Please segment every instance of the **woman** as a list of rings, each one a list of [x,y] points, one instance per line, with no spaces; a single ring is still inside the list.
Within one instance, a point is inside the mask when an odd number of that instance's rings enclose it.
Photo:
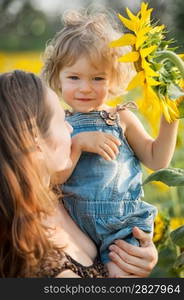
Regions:
[[[44,85],[38,77],[31,73],[26,73],[22,71],[0,74],[0,183],[0,241],[1,245],[0,256],[0,277],[108,277],[105,267],[97,259],[97,250],[94,244],[77,226],[70,217],[62,204],[61,197],[51,189],[50,178],[57,172],[71,167],[70,155],[71,151],[71,141],[70,134],[72,129],[65,119],[64,112],[55,93]],[[157,261],[157,252],[149,236],[137,228],[134,228],[134,236],[139,239],[142,247],[131,246],[123,241],[117,241],[116,244],[110,246],[110,258],[123,270],[132,274],[131,277],[147,277]]]

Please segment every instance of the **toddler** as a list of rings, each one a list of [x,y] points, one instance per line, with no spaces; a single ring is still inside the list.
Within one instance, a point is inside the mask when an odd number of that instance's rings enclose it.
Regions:
[[[134,104],[130,103],[113,108],[105,104],[109,98],[122,94],[135,71],[130,63],[119,63],[117,58],[131,50],[127,47],[112,48],[108,46],[111,41],[119,38],[122,34],[118,29],[117,25],[112,23],[106,13],[86,14],[75,12],[68,12],[64,17],[64,28],[58,32],[46,49],[45,55],[46,59],[43,71],[43,76],[50,86],[61,96],[71,109],[67,114],[67,120],[73,127],[73,137],[72,156],[73,166],[65,175],[65,182],[62,187],[64,194],[64,203],[70,214],[83,230],[94,240],[98,247],[102,262],[107,265],[110,277],[120,277],[131,275],[123,272],[110,260],[108,247],[115,239],[122,239],[134,245],[139,246],[139,242],[133,236],[132,231],[133,227],[137,226],[146,232],[152,233],[154,218],[157,212],[155,207],[141,200],[143,196],[141,163],[154,170],[168,166],[173,155],[175,147],[178,121],[168,124],[162,116],[158,137],[154,140],[146,132],[142,125],[133,112],[128,109]]]

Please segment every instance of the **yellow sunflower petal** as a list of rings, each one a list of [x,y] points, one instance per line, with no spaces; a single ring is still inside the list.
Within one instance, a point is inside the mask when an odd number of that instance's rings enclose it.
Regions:
[[[142,2],[141,5],[141,13],[146,11],[148,6],[148,3]]]
[[[145,71],[140,71],[142,72],[137,73],[133,79],[132,79],[128,85],[127,89],[128,91],[133,89],[139,86],[144,84],[145,77],[144,72]]]
[[[138,100],[136,100],[136,102],[138,105],[140,111],[149,122],[151,126],[151,128],[150,128],[152,132],[151,134],[154,136],[156,136],[158,132],[158,126],[159,122],[158,121],[160,117],[162,110],[160,105],[160,101],[156,94],[151,87],[146,84],[144,84],[142,89],[143,93],[142,94]]]
[[[146,77],[146,81],[148,85],[149,84],[151,86],[156,86],[160,84],[160,82],[159,82],[154,79],[150,77]]]
[[[136,44],[136,50],[138,50],[138,48],[149,38],[147,36],[143,35],[139,35],[137,38],[136,42],[135,46]]]
[[[141,49],[140,50],[141,57],[145,58],[146,57],[151,53],[157,48],[157,45],[154,45],[147,48]]]
[[[152,88],[152,87],[146,84],[144,86],[144,91],[145,101],[148,101],[148,99],[150,103],[155,103],[155,104],[160,102],[158,97],[157,95]]]
[[[175,110],[174,110],[169,106],[168,108],[170,116],[171,121],[174,121],[179,118],[179,113]]]
[[[131,20],[128,19],[124,17],[120,14],[118,14],[118,16],[122,23],[130,30],[134,32],[138,30],[138,28],[136,28],[136,24]]]
[[[124,34],[123,36],[116,40],[112,41],[109,45],[111,47],[116,47],[130,45],[134,45],[136,40],[136,36],[132,34]]]
[[[176,102],[171,100],[167,98],[167,103],[170,116],[172,120],[173,121],[178,118],[179,118],[179,113],[178,109],[177,104]]]
[[[178,82],[178,86],[183,89],[184,89],[184,79],[181,78]]]
[[[178,217],[172,217],[170,221],[170,226],[171,230],[173,230],[183,225],[184,225],[184,218]]]
[[[165,27],[164,25],[159,25],[161,26],[157,26],[153,28],[151,28],[150,33],[152,34],[163,30]]]
[[[173,101],[168,99],[167,97],[166,99],[161,101],[163,112],[164,115],[167,121],[170,123],[178,118],[179,114],[177,107]]]
[[[151,69],[150,64],[144,59],[142,59],[142,68],[145,70],[146,76],[157,77],[159,77],[159,74],[155,72],[155,71]]]
[[[179,54],[178,56],[182,59],[184,59],[184,54]]]
[[[146,23],[145,24],[150,22],[150,16],[153,9],[148,9],[147,11],[148,3],[144,3],[144,1],[141,5],[141,15],[142,23]]]
[[[120,62],[136,62],[139,58],[139,53],[135,51],[133,51],[131,52],[126,54],[122,56],[117,60]]]
[[[137,32],[137,38],[140,34],[141,36],[147,34],[149,32],[151,32],[149,31],[153,28],[151,26],[147,26],[146,24],[146,26],[139,30],[138,34]]]
[[[136,16],[127,8],[126,7],[126,11],[130,19],[131,20],[135,23],[133,24],[136,24],[136,28],[139,28],[140,26],[140,19]]]
[[[164,103],[166,102],[162,100],[161,103],[162,108],[164,116],[165,116],[166,119],[170,124],[171,120],[168,110],[168,107],[166,103]]]
[[[148,26],[145,26],[136,33],[137,37],[136,46],[136,51],[148,38],[148,37],[147,33],[150,32],[150,31],[152,27]]]
[[[157,73],[148,66],[144,68],[146,75],[146,76],[153,77],[159,77],[159,74]]]
[[[146,11],[145,12],[142,16],[143,19],[145,19],[146,23],[150,23],[150,20],[151,12],[154,10],[151,8]]]
[[[145,26],[136,33],[137,37],[136,45],[136,49],[140,48],[138,47],[141,46],[148,38],[148,37],[147,33],[150,32],[151,28],[150,26]]]

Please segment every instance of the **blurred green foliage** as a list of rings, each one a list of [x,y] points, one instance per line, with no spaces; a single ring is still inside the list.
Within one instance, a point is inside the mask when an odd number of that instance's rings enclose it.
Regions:
[[[174,0],[173,3],[172,8],[173,8],[172,12],[173,20],[173,26],[174,24],[171,34],[173,31],[175,39],[179,42],[177,44],[182,51],[183,53],[184,51],[184,1],[182,0]]]
[[[0,0],[0,20],[1,18],[0,27],[0,51],[24,51],[39,50],[44,49],[46,41],[52,37],[61,26],[61,21],[56,18],[49,18],[45,13],[34,8],[30,1],[28,0],[19,1],[15,0]]]

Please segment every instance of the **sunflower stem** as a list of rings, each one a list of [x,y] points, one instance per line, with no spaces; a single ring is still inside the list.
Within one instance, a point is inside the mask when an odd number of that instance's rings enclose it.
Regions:
[[[184,78],[184,63],[180,57],[172,51],[166,50],[162,50],[164,51],[159,51],[155,54],[159,55],[157,57],[159,61],[161,61],[167,59],[168,59],[174,63],[179,70],[183,78]]]

